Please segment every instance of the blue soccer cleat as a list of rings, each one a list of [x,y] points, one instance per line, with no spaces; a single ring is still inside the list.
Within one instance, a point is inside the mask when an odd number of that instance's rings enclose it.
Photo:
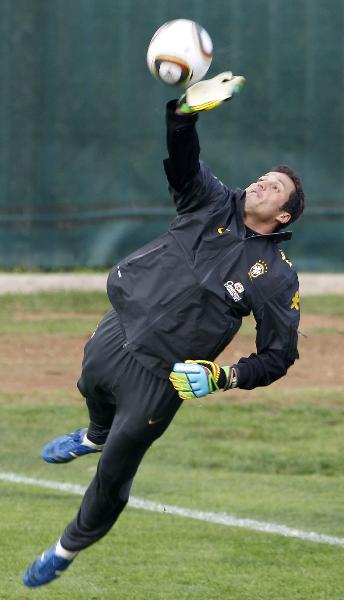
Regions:
[[[55,554],[56,544],[55,544],[46,551],[30,565],[24,573],[23,582],[27,587],[34,588],[49,583],[61,575],[63,571],[65,571],[73,561],[60,557]]]
[[[49,463],[66,463],[71,461],[80,456],[88,454],[102,451],[102,447],[94,448],[89,447],[83,444],[82,441],[87,430],[86,428],[84,429],[79,429],[73,432],[57,437],[42,448],[41,455],[44,460]]]

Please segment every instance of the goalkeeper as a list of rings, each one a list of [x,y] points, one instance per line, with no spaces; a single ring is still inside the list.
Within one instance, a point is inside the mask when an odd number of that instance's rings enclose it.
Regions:
[[[42,458],[51,464],[66,463],[85,454],[101,452],[96,474],[85,494],[78,513],[55,543],[26,569],[23,582],[30,587],[37,587],[50,582],[68,568],[79,552],[97,541],[109,531],[126,505],[134,476],[147,449],[165,431],[183,401],[207,396],[218,390],[247,389],[268,385],[284,375],[297,357],[297,332],[299,320],[299,297],[297,276],[278,244],[292,235],[283,229],[303,212],[304,197],[300,180],[288,166],[272,167],[244,190],[230,188],[217,179],[199,158],[200,149],[196,127],[199,111],[212,109],[230,98],[242,86],[243,78],[224,73],[212,79],[193,85],[180,100],[170,102],[167,107],[167,138],[168,156],[164,165],[177,215],[168,232],[123,260],[111,272],[108,279],[108,295],[112,306],[85,347],[82,371],[78,386],[88,405],[89,426],[54,439],[43,448]],[[233,364],[220,366],[214,362],[238,331],[244,317],[251,313],[256,321],[256,351]]]

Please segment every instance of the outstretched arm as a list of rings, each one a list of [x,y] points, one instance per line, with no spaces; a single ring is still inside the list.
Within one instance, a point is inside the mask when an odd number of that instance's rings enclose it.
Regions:
[[[246,389],[252,389],[256,387],[269,385],[283,376],[298,357],[298,330],[300,315],[298,283],[296,275],[291,284],[277,292],[265,302],[254,308],[254,314],[257,325],[256,346],[258,351],[245,358],[241,358],[236,366],[240,379],[239,387]]]
[[[243,389],[250,389],[268,385],[285,375],[288,369],[298,357],[297,344],[297,330],[299,322],[299,297],[297,279],[293,285],[279,292],[259,307],[255,314],[257,325],[257,352],[242,358],[237,363],[230,366],[221,366],[215,363],[203,360],[192,360],[175,364],[170,375],[170,381],[182,399],[191,399],[206,396],[220,390],[226,390],[236,387]]]
[[[198,117],[197,113],[189,114],[177,113],[177,100],[173,100],[167,104],[166,116],[167,134],[167,146],[169,158],[164,161],[164,165],[169,184],[177,191],[180,191],[187,182],[191,180],[197,173],[199,169],[199,159],[200,149],[196,125]]]
[[[185,184],[192,179],[199,169],[199,156],[200,150],[197,132],[195,128],[198,117],[198,112],[211,110],[230,98],[240,90],[245,81],[242,76],[234,76],[229,71],[220,74],[211,79],[201,81],[188,88],[178,101],[174,100],[168,103],[166,119],[167,129],[167,145],[169,157],[165,162],[165,169],[170,185],[179,192]]]

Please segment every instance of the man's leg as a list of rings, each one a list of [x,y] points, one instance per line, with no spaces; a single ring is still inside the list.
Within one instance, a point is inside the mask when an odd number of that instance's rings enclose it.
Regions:
[[[66,528],[59,542],[63,560],[74,557],[77,552],[91,545],[105,535],[116,521],[127,503],[133,478],[146,451],[150,445],[165,431],[182,402],[168,381],[159,379],[139,365],[129,354],[123,351],[121,357],[122,375],[113,387],[116,400],[116,414],[99,463],[96,475],[85,494],[78,514]],[[56,577],[53,565],[53,559],[49,558],[44,565],[44,559],[37,559],[29,568],[24,577],[24,583],[32,587],[47,583]],[[56,549],[52,554],[56,556]]]
[[[79,391],[86,400],[89,414],[89,427],[79,428],[73,432],[61,435],[47,443],[42,449],[41,454],[45,462],[58,464],[70,462],[76,458],[87,454],[102,451],[104,445],[112,424],[116,409],[114,396],[112,390],[114,375],[118,370],[120,366],[118,359],[119,352],[123,344],[123,333],[119,324],[117,315],[112,308],[100,322],[95,332],[85,346],[84,353],[82,373],[77,384]]]
[[[126,505],[128,501],[130,490],[134,476],[144,455],[150,444],[133,440],[123,431],[115,431],[114,435],[110,434],[98,465],[97,472],[86,492],[78,513],[74,520],[67,526],[61,538],[61,543],[64,548],[73,551],[78,551],[85,548],[94,543],[106,534],[116,521]]]
[[[84,549],[104,536],[116,521],[127,503],[133,478],[144,454],[150,443],[145,445],[139,442],[134,442],[123,432],[113,431],[113,441],[110,434],[99,462],[96,475],[85,493],[79,512],[73,520],[66,528],[60,539],[29,566],[23,577],[23,583],[29,587],[37,587],[49,583],[62,574],[70,565],[80,550]]]
[[[173,418],[181,403],[177,394],[168,381],[157,378],[138,363],[127,352],[122,349],[120,353],[121,375],[112,387],[116,400],[116,414],[99,463],[96,475],[86,492],[77,515],[66,528],[58,543],[48,550],[42,558],[36,560],[27,570],[24,576],[24,583],[30,587],[36,587],[53,580],[69,565],[64,561],[61,568],[55,568],[55,560],[72,561],[78,551],[88,547],[105,535],[116,521],[127,503],[133,478],[147,449],[166,429]]]
[[[93,391],[93,397],[85,391],[84,395],[85,397],[89,415],[89,423],[87,431],[87,439],[92,443],[99,446],[104,446],[105,443],[112,426],[116,410],[115,398],[113,394],[104,394],[98,393],[96,397]],[[78,383],[78,387],[82,394],[83,389],[82,384],[82,379],[81,377]]]
[[[113,388],[117,401],[117,411],[100,460],[96,475],[85,494],[78,514],[65,530],[61,538],[62,546],[71,551],[77,551],[87,547],[103,537],[116,521],[127,503],[132,482],[143,457],[149,447],[167,428],[181,404],[181,401],[169,382],[156,377],[136,362],[131,356],[127,355],[125,358],[127,369]]]
[[[80,428],[70,433],[61,435],[47,443],[41,450],[41,455],[44,460],[49,463],[59,464],[69,462],[81,456],[88,454],[102,451],[113,422],[116,408],[112,397],[109,402],[105,394],[102,396],[98,393],[96,397],[86,397],[86,401],[89,413],[89,426],[84,428]],[[79,379],[78,386],[82,390]]]

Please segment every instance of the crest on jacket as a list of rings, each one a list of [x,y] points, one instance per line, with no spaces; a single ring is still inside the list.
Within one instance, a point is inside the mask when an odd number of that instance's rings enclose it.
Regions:
[[[262,275],[268,271],[268,267],[265,261],[259,259],[249,270],[248,274],[251,280],[254,278],[258,278],[257,277]]]

